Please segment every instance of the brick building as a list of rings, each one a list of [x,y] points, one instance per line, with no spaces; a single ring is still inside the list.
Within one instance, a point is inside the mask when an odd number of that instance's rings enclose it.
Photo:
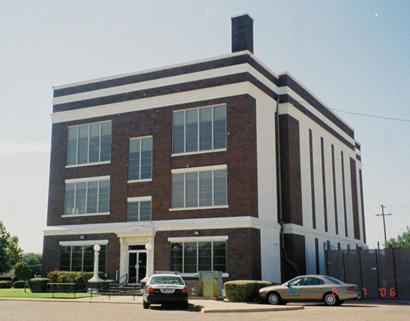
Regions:
[[[253,20],[247,15],[232,18],[232,53],[224,56],[168,67],[55,87],[53,101],[51,161],[47,226],[44,232],[43,273],[53,270],[93,270],[93,244],[101,244],[100,269],[110,277],[137,284],[151,270],[176,270],[189,279],[199,270],[222,270],[226,279],[264,279],[278,282],[299,273],[325,272],[324,247],[348,247],[365,246],[365,236],[360,146],[355,139],[353,129],[330,110],[288,73],[275,74],[253,55]]]

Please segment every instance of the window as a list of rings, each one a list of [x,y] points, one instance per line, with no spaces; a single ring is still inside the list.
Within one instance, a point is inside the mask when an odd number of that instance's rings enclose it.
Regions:
[[[186,273],[195,273],[199,271],[218,271],[227,272],[226,265],[226,241],[212,241],[210,242],[179,242],[171,243],[171,270]]]
[[[310,286],[317,285],[321,285],[325,283],[324,281],[318,278],[312,277],[306,277],[304,284],[305,285]]]
[[[77,246],[60,246],[60,269],[63,271],[77,271],[92,272],[94,265],[94,254],[93,245],[81,245]],[[99,272],[105,272],[105,268],[106,246],[101,244],[101,249],[99,252]]]
[[[176,172],[172,174],[172,208],[194,208],[216,206],[223,206],[227,205],[227,175],[226,168],[222,169],[206,170],[195,172],[188,172],[184,173]]]
[[[64,215],[86,214],[109,213],[110,185],[110,180],[105,178],[104,179],[96,180],[82,181],[80,178],[80,181],[73,180],[73,182],[68,181],[65,186]]]
[[[111,121],[105,121],[107,122],[102,122],[87,124],[72,126],[68,127],[67,148],[67,165],[75,165],[91,163],[108,162],[111,158]]]
[[[204,107],[173,112],[173,117],[172,121],[173,125],[173,154],[222,149],[226,148],[226,105],[219,105],[217,106]]]
[[[144,137],[142,138],[134,138],[130,139],[129,146],[129,168],[128,177],[129,181],[143,180],[147,180],[152,178],[152,137]]]
[[[128,203],[127,220],[130,221],[150,221],[151,219],[151,197],[142,197],[140,198],[130,198],[128,199]]]
[[[289,282],[289,286],[301,286],[305,285],[305,277],[298,277],[300,278],[293,279],[293,280]]]

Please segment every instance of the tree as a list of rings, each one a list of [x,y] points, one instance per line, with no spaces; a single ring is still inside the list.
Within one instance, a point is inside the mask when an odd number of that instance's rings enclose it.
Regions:
[[[0,223],[0,274],[10,271],[10,270],[14,265],[16,263],[20,260],[21,256],[22,249],[18,246],[18,238],[15,236],[11,236],[9,232],[8,233],[6,229],[1,220]]]
[[[15,277],[16,275],[17,279],[26,281],[32,277],[32,271],[28,264],[24,262],[19,262],[15,264],[14,269]]]
[[[408,227],[407,226],[407,231],[402,234],[397,236],[397,239],[393,238],[392,238],[386,242],[385,247],[386,248],[406,248],[410,249],[410,228]]]
[[[21,261],[27,263],[32,270],[33,274],[36,275],[41,275],[42,269],[42,256],[41,254],[33,253],[26,253],[25,255],[24,253]]]

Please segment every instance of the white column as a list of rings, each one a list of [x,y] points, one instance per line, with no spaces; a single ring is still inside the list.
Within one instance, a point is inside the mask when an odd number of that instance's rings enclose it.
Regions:
[[[154,239],[152,238],[150,238],[148,243],[145,244],[145,248],[147,251],[147,259],[146,274],[145,278],[149,278],[152,274],[153,273],[154,251]]]
[[[103,280],[98,277],[99,264],[99,252],[101,248],[100,245],[96,244],[94,246],[94,273],[93,277],[88,281],[91,282],[99,282]]]
[[[120,278],[126,274],[127,274],[128,268],[126,265],[127,261],[127,257],[128,253],[127,248],[127,244],[123,238],[121,236],[120,241],[120,263],[119,278]],[[123,282],[121,283],[126,282],[126,279],[122,279],[119,281]]]

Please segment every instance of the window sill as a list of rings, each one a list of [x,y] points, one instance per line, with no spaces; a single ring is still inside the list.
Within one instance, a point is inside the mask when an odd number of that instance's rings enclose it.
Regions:
[[[196,210],[213,209],[229,208],[229,205],[222,205],[220,206],[211,206],[195,207],[177,208],[169,208],[169,211],[179,211]]]
[[[128,184],[133,183],[149,182],[153,181],[152,180],[152,178],[148,179],[144,179],[136,180],[128,180],[127,182]]]
[[[100,161],[102,162],[98,162],[84,163],[80,164],[66,165],[65,168],[71,168],[82,167],[91,166],[102,165],[109,164],[112,162],[110,161]]]
[[[110,215],[110,212],[106,212],[102,213],[92,213],[76,214],[64,214],[60,216],[63,218],[73,217],[77,217],[94,216],[103,216]]]
[[[185,277],[189,277],[198,278],[198,272],[194,273],[180,273],[180,276]],[[224,278],[228,278],[229,277],[229,273],[224,273],[222,275]]]
[[[222,149],[218,149],[204,150],[191,152],[177,153],[172,153],[171,156],[172,157],[184,156],[200,154],[209,153],[220,152],[224,152],[228,149],[224,148],[220,148]]]

